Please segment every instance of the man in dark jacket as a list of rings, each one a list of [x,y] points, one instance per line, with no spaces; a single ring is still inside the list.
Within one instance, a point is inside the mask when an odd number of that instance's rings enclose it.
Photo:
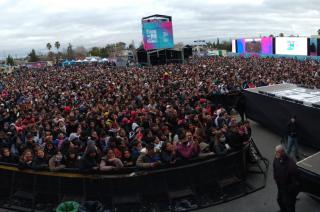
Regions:
[[[276,182],[278,190],[278,198],[277,196],[278,203],[282,212],[294,212],[295,210],[296,197],[299,192],[299,185],[297,167],[294,161],[286,155],[283,145],[276,146],[276,153],[275,158],[273,163],[274,173],[274,179]]]
[[[233,150],[238,150],[242,148],[243,144],[243,142],[242,142],[240,134],[239,134],[236,126],[231,126],[229,130],[227,131],[226,136],[226,142],[230,145]]]
[[[146,148],[147,152],[144,154],[140,154],[140,155],[137,160],[136,165],[141,168],[151,168],[156,167],[161,165],[161,161],[159,155],[155,152],[154,148],[154,144],[148,144]]]
[[[243,93],[241,93],[236,105],[236,109],[238,112],[241,118],[241,122],[244,122],[245,120],[245,115],[246,103],[245,98]]]
[[[85,171],[89,171],[98,170],[99,166],[98,156],[97,151],[97,147],[93,144],[89,144],[87,147],[85,154],[81,160],[80,163],[80,170]]]
[[[40,148],[36,149],[36,156],[33,161],[32,164],[32,168],[35,170],[40,170],[47,169],[48,167],[48,161],[46,159],[44,150]]]

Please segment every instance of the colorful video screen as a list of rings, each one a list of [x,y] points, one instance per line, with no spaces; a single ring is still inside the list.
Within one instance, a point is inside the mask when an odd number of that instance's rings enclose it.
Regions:
[[[147,50],[157,49],[168,48],[172,48],[174,47],[173,36],[172,21],[170,21],[163,19],[154,19],[156,20],[151,20],[143,21],[142,24],[143,39],[144,49]]]
[[[245,39],[238,39],[237,42],[237,53],[247,53],[266,54],[273,54],[273,38],[271,37],[265,37],[261,38]]]
[[[236,53],[236,40],[232,40],[232,52],[235,53]]]
[[[296,55],[307,56],[308,54],[308,38],[306,37],[277,37],[276,40],[276,49],[275,53],[277,54],[288,55]]]
[[[237,47],[237,53],[245,53],[245,44],[244,39],[237,39],[236,43]]]

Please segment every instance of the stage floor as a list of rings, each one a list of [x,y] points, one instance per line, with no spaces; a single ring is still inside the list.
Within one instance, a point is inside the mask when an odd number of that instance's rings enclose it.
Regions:
[[[312,89],[301,87],[298,86],[294,84],[285,83],[283,84],[279,84],[268,86],[259,87],[255,88],[247,89],[249,91],[256,93],[262,92],[268,95],[274,95],[275,97],[282,98],[286,98],[292,100],[298,101],[302,101],[304,105],[311,106],[313,105],[311,104],[316,104],[320,105],[320,90],[318,89]]]
[[[299,167],[311,172],[316,175],[320,176],[320,152],[317,153],[306,158],[298,162],[297,164]]]

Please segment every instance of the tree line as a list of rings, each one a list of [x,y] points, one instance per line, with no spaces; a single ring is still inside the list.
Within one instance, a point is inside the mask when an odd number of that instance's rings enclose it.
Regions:
[[[232,42],[230,41],[225,41],[227,40],[220,42],[220,40],[218,37],[217,40],[213,42],[210,42],[210,41],[206,43],[206,45],[208,48],[212,48],[216,49],[223,50],[231,51],[232,49]]]
[[[74,48],[70,42],[65,51],[60,51],[61,45],[59,41],[55,41],[53,45],[50,43],[46,43],[46,49],[48,49],[48,53],[45,58],[46,60],[57,61],[60,59],[66,59],[71,60],[79,58],[83,58],[87,56],[95,56],[104,58],[111,57],[117,57],[121,55],[122,51],[127,49],[130,50],[135,50],[136,48],[133,41],[128,45],[124,42],[120,42],[109,44],[103,47],[93,47],[88,50],[82,46]],[[207,42],[206,45],[209,48],[221,49],[229,51],[233,50],[232,49],[232,45],[231,41],[227,41],[225,40],[221,42],[218,37],[217,40],[212,42]],[[35,62],[40,61],[41,57],[33,48],[28,55],[28,62]],[[10,54],[6,59],[6,64],[11,66],[15,65],[14,59]],[[286,36],[282,32],[277,36],[282,37]],[[320,36],[320,28],[317,31],[318,36]],[[51,51],[53,47],[56,49],[56,52]],[[141,43],[139,47],[140,49],[143,45]],[[272,34],[268,37],[275,37]]]
[[[55,60],[57,61],[60,59],[74,60],[77,59],[83,59],[87,56],[95,56],[104,58],[111,57],[115,57],[120,56],[123,50],[130,49],[135,49],[134,44],[135,43],[132,43],[127,46],[127,44],[123,42],[119,42],[110,44],[108,44],[104,47],[93,47],[89,50],[88,51],[85,47],[81,46],[74,48],[72,44],[70,42],[67,47],[64,51],[60,51],[60,42],[56,41],[54,45],[56,52],[50,51],[53,47],[50,42],[46,44],[46,48],[48,49],[48,53],[45,59],[53,61]],[[40,56],[38,55],[34,49],[32,49],[30,53],[28,55],[28,61],[31,62],[36,62],[40,60]]]

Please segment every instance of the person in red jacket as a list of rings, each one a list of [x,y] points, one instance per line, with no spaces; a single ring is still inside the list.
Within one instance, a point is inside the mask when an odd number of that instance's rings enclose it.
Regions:
[[[184,130],[179,136],[179,142],[177,145],[177,151],[179,156],[183,159],[189,159],[198,156],[200,152],[200,148],[198,143],[193,138],[193,136],[191,132],[189,131],[185,132]]]

